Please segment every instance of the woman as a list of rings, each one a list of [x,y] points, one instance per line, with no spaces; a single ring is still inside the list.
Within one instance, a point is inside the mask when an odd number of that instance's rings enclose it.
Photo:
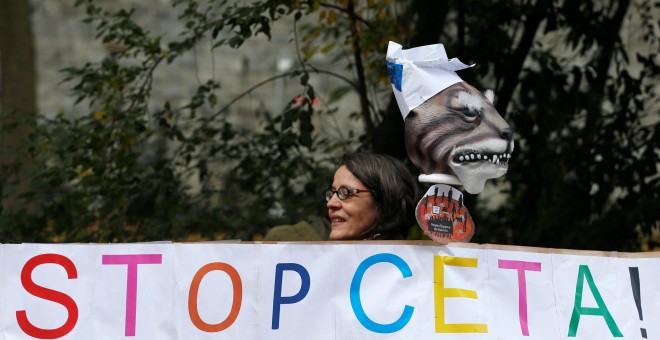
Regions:
[[[332,185],[325,193],[329,217],[331,222],[330,240],[391,239],[405,239],[411,226],[415,224],[414,212],[417,198],[417,187],[413,177],[403,163],[396,159],[389,156],[370,153],[351,153],[343,156],[335,173]]]

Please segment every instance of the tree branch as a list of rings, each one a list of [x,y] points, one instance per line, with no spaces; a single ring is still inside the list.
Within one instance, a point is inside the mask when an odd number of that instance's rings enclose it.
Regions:
[[[519,76],[521,72],[523,64],[532,46],[536,33],[540,27],[540,23],[546,18],[546,7],[551,4],[553,0],[537,0],[531,12],[525,25],[525,29],[517,47],[509,58],[505,66],[505,70],[506,77],[500,90],[496,107],[500,114],[505,118],[507,105],[511,100],[515,88],[519,83]]]
[[[349,19],[352,38],[353,52],[353,56],[355,60],[355,64],[358,81],[358,93],[360,100],[361,114],[364,121],[365,131],[368,136],[373,136],[374,130],[374,124],[371,118],[369,107],[369,101],[367,95],[367,89],[364,69],[361,52],[361,48],[357,26],[357,16],[355,12],[354,4],[353,0],[349,0],[348,3],[347,10],[349,15]]]
[[[290,77],[294,75],[298,71],[296,70],[288,72],[270,77],[252,86],[234,98],[211,116],[206,119],[206,122],[210,122],[216,118],[221,114],[226,112],[229,108],[239,100],[244,97],[248,95],[255,90],[260,87],[266,84],[281,78]],[[358,85],[349,79],[339,74],[330,71],[313,68],[310,73],[326,74],[342,80],[349,84],[353,88],[357,91],[359,91]]]
[[[343,8],[337,5],[326,3],[321,2],[320,5],[322,7],[331,8],[347,14],[350,16],[352,14],[345,8]],[[353,12],[354,16],[355,14],[355,19],[356,19],[366,25],[369,29],[373,29],[373,25],[368,21],[360,16],[359,16]]]

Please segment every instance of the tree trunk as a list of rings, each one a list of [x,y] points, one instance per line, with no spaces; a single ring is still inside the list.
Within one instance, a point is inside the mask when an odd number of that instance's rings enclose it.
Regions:
[[[447,1],[425,0],[414,0],[410,7],[412,12],[409,16],[416,18],[415,25],[415,34],[412,36],[408,46],[403,42],[399,41],[406,49],[409,48],[438,43],[444,25],[444,21],[449,10],[449,5]],[[405,147],[404,130],[404,122],[395,98],[392,94],[388,105],[381,124],[375,127],[374,133],[372,137],[372,151],[380,153],[385,153],[401,159],[406,158],[407,154]]]
[[[19,209],[24,207],[17,200],[17,195],[25,191],[28,185],[27,170],[29,159],[26,146],[28,137],[31,131],[31,122],[34,118],[36,107],[35,74],[32,27],[31,22],[31,7],[28,0],[0,0],[0,176],[1,209]]]

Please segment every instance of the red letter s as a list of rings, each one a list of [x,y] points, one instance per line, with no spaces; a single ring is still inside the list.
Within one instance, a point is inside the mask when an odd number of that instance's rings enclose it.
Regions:
[[[25,310],[16,311],[16,316],[19,326],[26,334],[36,338],[45,339],[54,339],[62,337],[69,333],[76,325],[78,318],[78,309],[74,300],[69,296],[61,292],[46,288],[35,284],[32,280],[32,272],[38,266],[44,264],[58,264],[66,270],[68,279],[73,279],[77,278],[77,271],[75,266],[72,261],[63,255],[55,254],[42,254],[34,257],[27,261],[21,273],[21,282],[26,291],[34,296],[61,304],[67,309],[69,315],[66,322],[58,328],[52,329],[44,329],[35,326],[29,321]]]

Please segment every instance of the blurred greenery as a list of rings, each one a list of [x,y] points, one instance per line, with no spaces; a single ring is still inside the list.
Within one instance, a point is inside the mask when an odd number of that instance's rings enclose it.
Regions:
[[[467,195],[466,201],[477,226],[474,242],[585,249],[639,250],[639,236],[660,227],[658,110],[659,46],[659,1],[643,0],[564,1],[488,0],[433,1],[343,0],[204,1],[174,0],[172,9],[184,25],[177,41],[163,42],[159,32],[152,33],[134,20],[135,8],[108,10],[93,0],[77,0],[75,6],[87,15],[85,21],[96,30],[97,40],[124,47],[101,62],[74,65],[62,71],[64,80],[71,86],[82,116],[63,112],[53,118],[39,117],[30,136],[31,170],[16,174],[18,167],[4,166],[3,201],[19,195],[25,206],[0,211],[0,241],[5,242],[116,242],[162,240],[254,239],[276,224],[296,222],[311,214],[323,215],[325,208],[318,197],[331,178],[336,157],[345,151],[360,149],[388,153],[404,160],[403,124],[387,80],[383,57],[389,39],[409,47],[442,42],[450,55],[478,66],[460,73],[463,79],[479,88],[493,88],[497,96],[496,108],[515,130],[516,147],[508,175],[491,183],[503,201],[491,209],[493,195]],[[242,48],[244,42],[256,36],[271,37],[271,25],[286,18],[291,24],[299,57],[294,69],[265,80],[285,79],[299,83],[302,101],[292,101],[281,113],[258,109],[262,129],[244,130],[231,124],[231,103],[218,102],[219,81],[211,80],[200,85],[185,105],[176,108],[169,101],[158,106],[148,101],[155,86],[152,74],[198,46],[201,39],[213,38],[215,53]],[[331,140],[318,133],[317,120],[332,119],[333,107],[316,108],[313,104],[316,94],[310,79],[329,76],[343,81],[329,97],[331,105],[351,93],[360,99],[352,118],[364,127],[364,133]],[[313,63],[319,53],[350,62],[341,74],[321,69]],[[16,194],[15,186],[28,177],[31,189]],[[191,188],[191,179],[199,183],[199,190]]]

